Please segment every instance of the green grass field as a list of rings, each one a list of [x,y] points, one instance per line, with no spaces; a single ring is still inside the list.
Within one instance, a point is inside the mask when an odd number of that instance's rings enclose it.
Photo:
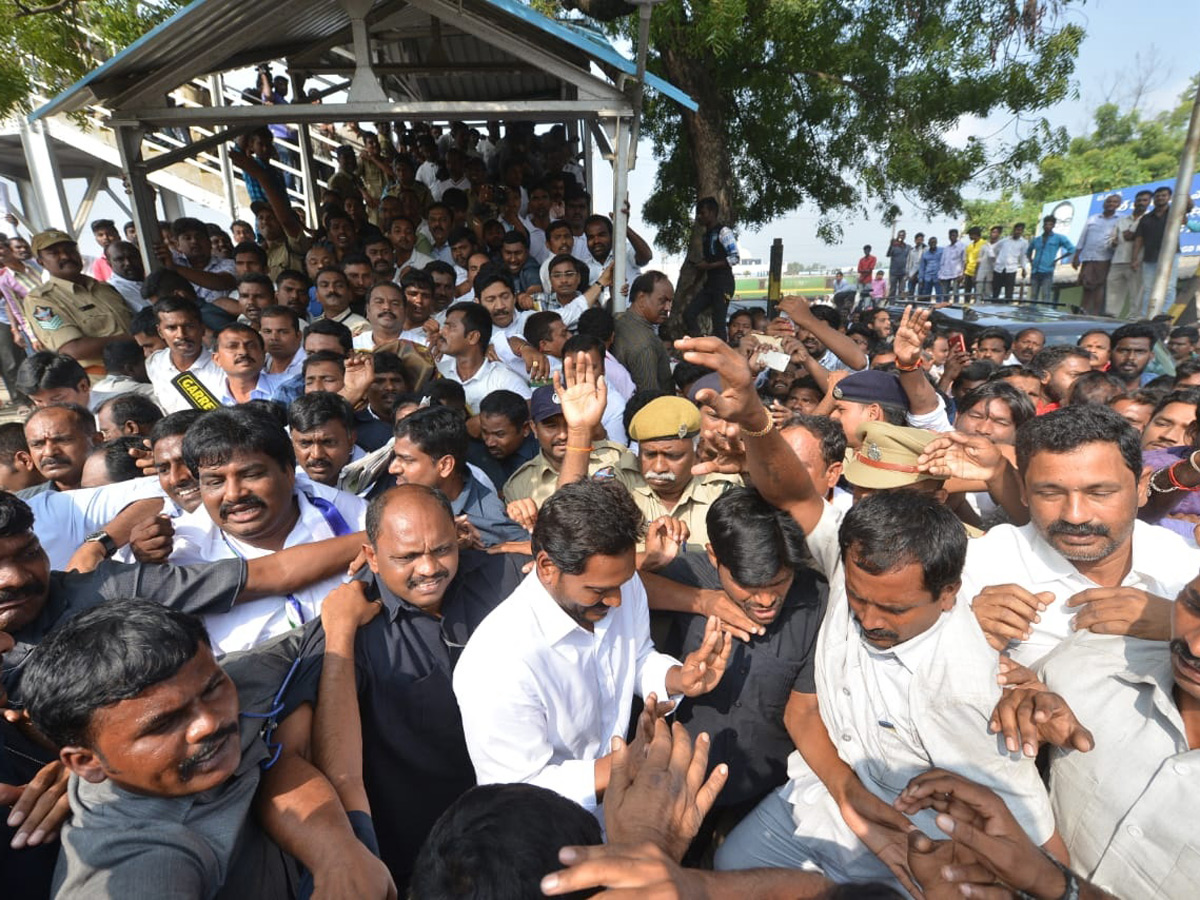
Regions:
[[[783,295],[796,294],[807,296],[818,296],[830,293],[829,286],[833,279],[822,276],[783,276],[781,285]],[[768,278],[737,278],[735,299],[761,299],[766,297]]]

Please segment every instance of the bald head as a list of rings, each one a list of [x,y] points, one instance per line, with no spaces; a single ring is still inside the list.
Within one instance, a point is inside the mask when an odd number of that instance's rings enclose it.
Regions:
[[[364,548],[368,563],[381,586],[399,599],[431,615],[440,616],[442,600],[458,570],[459,556],[457,529],[449,503],[439,491],[417,484],[406,484],[395,487],[372,501],[368,509],[366,521],[368,543]]]

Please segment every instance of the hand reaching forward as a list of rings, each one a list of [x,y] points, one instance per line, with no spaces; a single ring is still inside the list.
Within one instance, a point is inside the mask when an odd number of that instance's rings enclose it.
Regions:
[[[954,432],[947,432],[930,442],[918,457],[917,464],[920,471],[942,478],[955,478],[988,482],[999,476],[1008,464],[996,444],[984,437]]]
[[[752,431],[761,429],[766,420],[766,412],[754,389],[754,380],[746,360],[722,340],[712,337],[686,338],[676,341],[675,345],[683,354],[685,361],[710,368],[719,374],[722,388],[720,392],[709,389],[699,391],[696,396],[697,403],[708,406],[722,419],[749,427]]]
[[[668,691],[672,694],[681,693],[690,697],[699,696],[714,689],[723,676],[732,647],[732,640],[723,630],[719,619],[715,616],[710,616],[707,622],[703,641],[700,647],[688,655],[681,666],[670,668],[667,678]]]

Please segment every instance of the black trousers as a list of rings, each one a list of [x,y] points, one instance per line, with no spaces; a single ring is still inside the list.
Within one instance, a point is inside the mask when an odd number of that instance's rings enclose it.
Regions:
[[[993,285],[992,292],[995,298],[999,298],[1003,292],[1003,298],[1005,302],[1013,302],[1017,273],[1015,272],[997,272],[993,273]]]
[[[727,290],[724,284],[711,284],[707,281],[690,301],[684,312],[685,327],[690,336],[701,336],[698,315],[707,310],[711,312],[712,320],[712,334],[722,340],[727,339],[727,318],[728,300],[733,292]]]

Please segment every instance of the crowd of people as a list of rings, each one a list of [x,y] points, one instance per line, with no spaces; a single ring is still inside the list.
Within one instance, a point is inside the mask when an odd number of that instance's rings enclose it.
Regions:
[[[1101,212],[1088,218],[1076,244],[1059,231],[1055,215],[1044,216],[1040,230],[1031,240],[1025,236],[1026,223],[986,228],[970,225],[965,241],[957,229],[950,229],[944,244],[935,236],[917,233],[909,245],[906,231],[900,229],[887,246],[883,265],[868,244],[857,264],[855,283],[846,282],[842,271],[835,272],[834,294],[847,292],[865,305],[881,305],[885,299],[943,302],[1003,301],[1010,303],[1015,299],[1046,303],[1055,302],[1054,288],[1057,268],[1070,265],[1078,276],[1070,283],[1082,286],[1081,307],[1087,313],[1134,319],[1146,318],[1150,312],[1151,291],[1159,264],[1171,266],[1163,308],[1169,309],[1176,297],[1180,246],[1166,236],[1166,223],[1173,190],[1167,185],[1138,192],[1129,207],[1120,193],[1106,196]]]
[[[848,322],[836,306],[788,296],[772,314],[727,309],[738,246],[711,198],[697,202],[700,287],[685,313],[691,337],[664,337],[675,291],[636,232],[621,249],[587,193],[565,131],[519,125],[481,133],[460,124],[348,130],[314,233],[288,205],[267,130],[248,134],[231,156],[244,173],[256,218],[224,230],[190,217],[161,224],[149,272],[128,228],[92,223],[104,257],[86,260],[71,235],[54,229],[0,243],[0,363],[25,420],[0,425],[0,801],[10,807],[0,849],[5,897],[520,898],[551,896],[722,898],[889,897],[1186,898],[1200,881],[1200,830],[1187,824],[1200,761],[1199,330],[1137,321],[1054,345],[1041,330],[935,328],[929,309],[864,309]],[[613,284],[613,253],[626,253],[626,284]]]

